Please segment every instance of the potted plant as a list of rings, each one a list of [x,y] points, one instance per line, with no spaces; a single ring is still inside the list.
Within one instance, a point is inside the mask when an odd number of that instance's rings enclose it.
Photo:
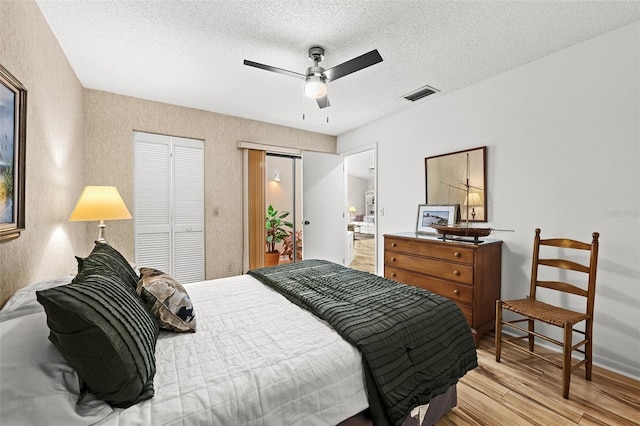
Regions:
[[[282,255],[286,257],[291,261],[293,260],[293,232],[290,232],[288,236],[284,239],[283,244],[283,250]],[[302,230],[297,230],[295,234],[296,235],[295,239],[296,243],[296,260],[302,260]]]
[[[265,266],[270,266],[277,265],[279,262],[280,252],[276,249],[276,245],[284,240],[289,235],[289,231],[285,228],[293,228],[293,223],[283,220],[291,214],[287,211],[280,212],[274,209],[272,205],[269,205],[267,210],[266,221],[266,243]]]

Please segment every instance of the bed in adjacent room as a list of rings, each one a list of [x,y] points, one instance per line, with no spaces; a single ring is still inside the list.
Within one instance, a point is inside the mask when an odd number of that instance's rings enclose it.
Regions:
[[[324,277],[324,285],[310,281],[319,269],[335,266],[324,262],[306,261],[297,266],[265,268],[253,274],[189,284],[184,286],[196,312],[197,331],[179,333],[156,329],[157,341],[151,343],[154,366],[147,366],[150,383],[143,383],[142,399],[126,403],[106,403],[88,391],[77,404],[87,384],[70,364],[49,336],[57,326],[52,322],[51,293],[62,294],[71,277],[39,283],[19,290],[0,311],[0,424],[127,425],[131,424],[182,425],[335,425],[369,408],[373,392],[383,391],[377,398],[384,412],[389,390],[392,395],[412,382],[422,382],[449,372],[424,370],[418,378],[413,372],[410,380],[395,372],[372,388],[371,381],[379,380],[375,359],[360,352],[371,348],[366,343],[358,348],[348,341],[354,338],[312,313],[317,293],[303,292],[298,302],[286,280],[302,286],[325,288],[327,294],[336,293]],[[389,423],[420,424],[431,424],[456,403],[455,383],[464,372],[458,367],[451,383],[438,382],[437,389],[409,395],[413,409],[403,418]],[[452,352],[437,337],[437,326],[427,338],[436,341],[441,355],[426,362],[438,364],[434,359],[462,355],[466,370],[474,367],[475,351]],[[328,307],[334,313],[341,310],[340,293]],[[82,291],[94,287],[95,274],[83,276],[92,286],[75,286]],[[284,289],[274,289],[274,283],[262,283],[258,278],[283,283]],[[412,347],[402,349],[410,359],[419,356]],[[145,361],[138,360],[136,372],[145,375]],[[36,297],[48,297],[46,313]],[[115,353],[124,353],[131,349],[126,342]],[[127,304],[119,301],[109,308],[117,310]],[[383,313],[375,323],[384,323],[387,316]],[[57,342],[60,347],[65,336],[59,334]],[[457,337],[458,346],[466,337]]]

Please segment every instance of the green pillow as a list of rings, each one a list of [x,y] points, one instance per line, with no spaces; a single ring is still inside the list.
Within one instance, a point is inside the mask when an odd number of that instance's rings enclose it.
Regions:
[[[155,345],[159,330],[157,323],[119,276],[94,274],[70,284],[36,292],[38,302],[44,306],[50,331],[49,339],[78,374],[81,386],[114,407],[125,408],[152,397],[154,393],[153,380],[155,373]]]
[[[84,277],[96,273],[103,275],[109,275],[114,274],[120,277],[123,282],[135,293],[139,277],[125,258],[114,248],[108,244],[102,243],[96,241],[95,247],[87,258],[82,258],[76,257],[78,264],[78,273],[72,282],[83,281]]]

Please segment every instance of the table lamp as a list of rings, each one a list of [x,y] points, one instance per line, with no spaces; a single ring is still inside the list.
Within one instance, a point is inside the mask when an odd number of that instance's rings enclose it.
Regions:
[[[481,198],[479,194],[474,192],[469,192],[467,197],[464,202],[465,207],[466,206],[471,206],[472,210],[471,214],[472,216],[472,220],[475,220],[476,213],[475,210],[475,206],[483,206]]]
[[[86,186],[83,191],[68,221],[100,221],[99,227],[99,233],[97,241],[103,243],[108,243],[105,237],[105,220],[110,220],[131,219],[132,217],[116,188],[112,186]]]
[[[356,212],[356,208],[353,206],[351,206],[348,210],[350,217],[351,220]]]

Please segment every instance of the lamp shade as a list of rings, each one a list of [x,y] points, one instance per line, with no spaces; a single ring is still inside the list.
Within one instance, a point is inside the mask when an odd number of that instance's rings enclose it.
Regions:
[[[479,194],[474,192],[470,192],[465,200],[463,205],[466,205],[474,207],[477,206],[482,206],[482,202],[481,198]]]
[[[130,219],[132,218],[117,189],[112,186],[86,186],[83,191],[68,221],[88,221]]]
[[[351,206],[348,210],[349,213],[354,213],[356,212],[356,208],[353,206]]]

